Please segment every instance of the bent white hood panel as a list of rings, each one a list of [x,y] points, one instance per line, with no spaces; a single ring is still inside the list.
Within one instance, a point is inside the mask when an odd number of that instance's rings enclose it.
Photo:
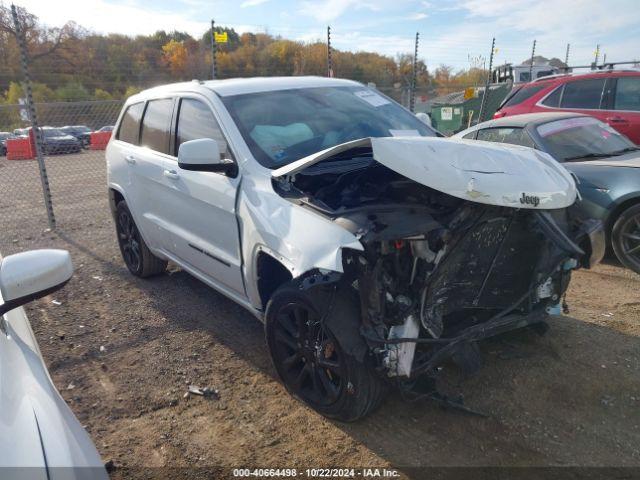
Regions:
[[[568,171],[548,155],[530,148],[486,142],[428,137],[385,137],[358,140],[330,148],[299,160],[272,172],[273,177],[294,174],[337,153],[356,147],[363,146],[370,142],[375,160],[401,175],[434,189],[465,200],[486,204],[517,208],[546,209],[565,208],[576,201],[576,187],[574,179]]]

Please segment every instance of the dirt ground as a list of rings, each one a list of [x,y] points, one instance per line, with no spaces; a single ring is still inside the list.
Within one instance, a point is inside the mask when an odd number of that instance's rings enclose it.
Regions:
[[[116,467],[196,467],[219,466],[256,467],[335,467],[501,466],[640,466],[640,276],[611,263],[575,274],[568,295],[570,315],[554,318],[545,337],[527,331],[483,343],[485,364],[477,375],[465,379],[451,366],[443,370],[443,389],[464,394],[466,405],[489,415],[485,418],[444,410],[431,402],[408,403],[393,392],[377,412],[356,424],[341,424],[324,419],[289,396],[277,380],[266,349],[261,323],[240,307],[175,267],[158,277],[142,281],[130,275],[121,260],[107,207],[105,182],[97,188],[91,182],[104,182],[104,177],[92,170],[69,179],[51,163],[51,181],[59,203],[67,195],[85,192],[75,204],[59,207],[60,230],[48,233],[45,224],[17,229],[3,227],[0,244],[3,254],[39,247],[61,247],[70,250],[77,272],[65,288],[32,304],[26,309],[56,386],[92,437],[105,462],[111,460]],[[189,384],[218,389],[220,398],[183,397]],[[0,162],[0,191],[6,169],[19,167]]]

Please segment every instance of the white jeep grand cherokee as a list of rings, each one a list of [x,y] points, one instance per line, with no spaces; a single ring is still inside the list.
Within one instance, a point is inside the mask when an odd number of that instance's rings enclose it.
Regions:
[[[572,269],[599,261],[603,253],[603,232],[598,222],[576,218],[570,207],[576,200],[576,185],[569,173],[547,155],[528,148],[442,138],[396,102],[354,81],[297,76],[293,78],[257,78],[183,83],[150,89],[127,99],[107,151],[109,193],[120,247],[126,265],[134,275],[145,277],[163,272],[169,260],[242,305],[265,322],[267,344],[277,371],[289,391],[324,415],[348,422],[364,416],[379,404],[388,383],[405,390],[434,385],[439,365],[450,359],[469,369],[478,365],[478,340],[528,325],[544,325],[545,316],[559,312]]]

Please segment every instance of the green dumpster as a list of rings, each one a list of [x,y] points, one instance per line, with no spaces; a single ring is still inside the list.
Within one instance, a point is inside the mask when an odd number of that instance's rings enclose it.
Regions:
[[[445,135],[451,135],[478,123],[478,118],[485,88],[473,88],[467,92],[466,99],[464,91],[452,93],[432,100],[431,113],[431,118],[433,126]],[[490,120],[493,115],[510,90],[510,85],[504,84],[498,84],[489,86],[489,95],[484,116],[484,120]]]

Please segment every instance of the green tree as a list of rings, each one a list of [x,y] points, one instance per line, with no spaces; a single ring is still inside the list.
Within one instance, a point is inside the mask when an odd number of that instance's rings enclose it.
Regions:
[[[111,94],[105,90],[104,90],[100,88],[96,88],[93,97],[97,100],[112,100],[113,98]]]
[[[83,101],[90,100],[91,96],[87,89],[80,83],[76,82],[71,82],[60,87],[55,90],[55,94],[58,100],[63,101]]]

